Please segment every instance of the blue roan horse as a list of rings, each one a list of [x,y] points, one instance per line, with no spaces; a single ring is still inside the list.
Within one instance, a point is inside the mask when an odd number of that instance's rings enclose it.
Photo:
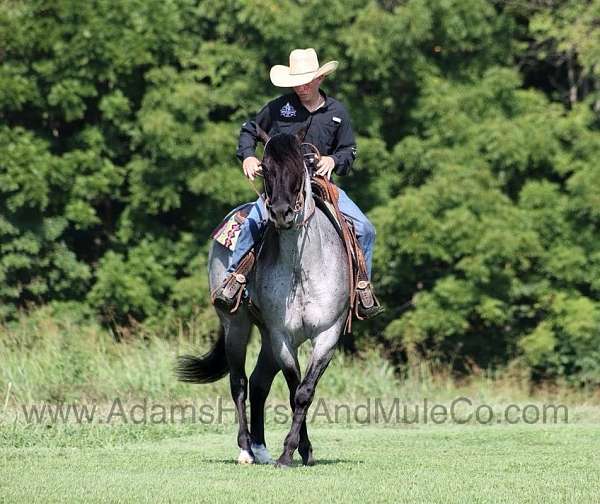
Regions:
[[[245,371],[246,348],[253,322],[245,303],[233,314],[216,308],[223,328],[214,348],[202,357],[182,356],[179,360],[177,372],[180,380],[197,383],[206,383],[218,380],[229,372],[231,391],[239,419],[238,445],[241,451],[238,459],[240,463],[271,463],[272,459],[265,445],[264,430],[264,405],[275,375],[281,370],[289,386],[293,420],[277,465],[290,466],[297,448],[305,465],[312,465],[314,461],[306,424],[307,411],[313,399],[318,381],[329,364],[344,326],[349,304],[349,270],[343,244],[331,222],[315,205],[311,190],[310,177],[304,162],[298,137],[286,134],[279,134],[267,140],[262,164],[265,181],[266,201],[270,223],[253,272],[247,280],[250,297],[260,310],[263,322],[258,325],[261,333],[262,345],[256,366],[250,378],[251,423],[249,430],[245,404],[248,390],[248,381]],[[224,281],[230,251],[214,241],[209,258],[209,280],[212,291]],[[301,377],[296,349],[307,340],[311,341],[313,349],[304,378]]]

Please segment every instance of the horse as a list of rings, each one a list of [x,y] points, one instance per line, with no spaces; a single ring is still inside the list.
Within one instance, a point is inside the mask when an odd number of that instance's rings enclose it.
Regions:
[[[253,271],[248,275],[247,287],[250,298],[261,314],[261,322],[257,323],[244,302],[234,314],[215,306],[221,326],[218,338],[211,351],[202,357],[179,356],[177,371],[180,380],[196,383],[214,382],[229,373],[231,394],[235,404],[239,425],[238,435],[239,463],[273,463],[264,438],[264,405],[274,378],[281,369],[289,389],[289,399],[293,414],[291,426],[276,466],[291,467],[296,448],[300,454],[304,465],[314,465],[313,449],[307,432],[306,417],[319,381],[331,360],[344,327],[349,308],[349,267],[343,243],[330,219],[315,205],[311,187],[311,178],[303,157],[300,134],[279,133],[268,139],[264,133],[265,148],[262,163],[268,218],[268,226]],[[230,251],[214,240],[209,255],[209,283],[212,292],[225,279]],[[248,381],[245,371],[246,349],[254,322],[258,326],[261,336],[261,349],[249,382],[251,421],[249,430],[246,409]],[[298,347],[309,339],[312,349],[305,375],[302,379],[298,359]]]

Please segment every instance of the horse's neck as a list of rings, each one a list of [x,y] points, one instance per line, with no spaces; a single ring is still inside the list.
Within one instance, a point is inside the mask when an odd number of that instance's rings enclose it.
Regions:
[[[277,232],[271,227],[260,255],[256,274],[258,278],[254,295],[257,304],[263,312],[266,324],[272,323],[281,330],[296,331],[304,337],[310,337],[327,328],[333,327],[335,323],[345,318],[348,299],[348,283],[347,262],[344,258],[344,249],[335,229],[323,212],[314,209],[314,201],[310,188],[305,194],[305,205],[303,211],[297,217],[295,227]],[[304,222],[302,226],[297,225]]]

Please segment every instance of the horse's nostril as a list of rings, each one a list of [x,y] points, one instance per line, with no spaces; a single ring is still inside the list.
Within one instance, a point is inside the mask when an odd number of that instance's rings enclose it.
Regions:
[[[275,219],[280,219],[284,220],[288,218],[293,215],[293,210],[290,205],[286,204],[282,204],[275,206],[274,204],[269,210],[270,215]]]

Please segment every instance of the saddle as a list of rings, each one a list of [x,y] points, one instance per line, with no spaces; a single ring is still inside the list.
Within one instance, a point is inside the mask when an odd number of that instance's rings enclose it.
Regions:
[[[363,319],[358,312],[358,296],[361,296],[360,301],[365,306],[372,306],[375,302],[370,291],[365,289],[368,282],[366,262],[357,238],[355,229],[351,221],[342,214],[338,206],[339,195],[337,187],[329,180],[323,177],[312,177],[311,184],[315,203],[333,224],[344,244],[350,273],[349,278],[349,289],[350,295],[349,310],[344,329],[345,334],[351,332],[352,315],[355,315],[359,320]]]
[[[357,239],[353,223],[340,212],[338,203],[339,195],[337,187],[330,181],[322,177],[312,177],[311,184],[314,199],[316,204],[331,222],[338,233],[344,244],[349,271],[349,288],[350,296],[348,313],[344,328],[344,333],[350,333],[353,315],[362,320],[358,308],[359,301],[365,306],[371,306],[376,302],[370,289],[364,289],[368,284],[367,270],[364,256]],[[211,237],[230,250],[234,250],[242,226],[253,204],[249,203],[234,209],[212,233]],[[260,250],[261,239],[251,251],[244,256],[235,272],[229,279],[224,287],[224,294],[230,298],[236,297],[232,312],[236,311],[242,301],[245,289],[239,289],[239,285],[245,285],[247,281],[247,276],[252,269],[255,261],[256,251]],[[250,302],[251,312],[257,309]],[[257,312],[255,318],[260,318]]]

